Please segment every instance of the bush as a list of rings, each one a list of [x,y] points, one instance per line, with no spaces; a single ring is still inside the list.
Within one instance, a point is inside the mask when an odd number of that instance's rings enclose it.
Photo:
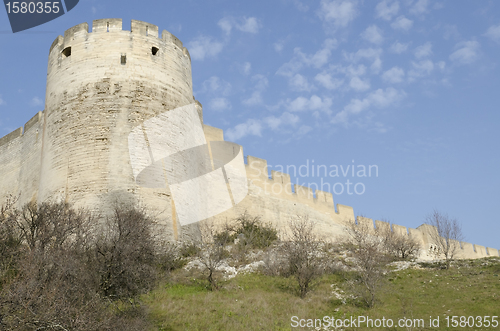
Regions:
[[[0,329],[19,330],[141,330],[149,328],[141,307],[132,301],[122,301],[104,300],[102,294],[113,297],[137,294],[149,287],[153,280],[148,267],[156,261],[155,256],[151,251],[150,223],[145,220],[145,216],[133,208],[116,209],[114,217],[109,220],[111,226],[104,230],[102,235],[97,241],[94,236],[96,231],[90,226],[96,222],[88,212],[74,209],[68,203],[45,203],[38,205],[33,203],[25,205],[20,211],[5,207],[0,210],[0,229],[5,229],[6,219],[13,227],[6,232],[1,230],[0,246],[5,243],[4,238],[17,238],[16,254],[11,257],[15,263],[15,277],[5,280],[0,295]]]

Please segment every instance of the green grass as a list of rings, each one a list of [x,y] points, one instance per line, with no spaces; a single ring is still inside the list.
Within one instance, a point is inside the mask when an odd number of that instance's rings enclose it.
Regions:
[[[411,330],[455,330],[460,328],[446,328],[446,316],[500,316],[500,258],[477,260],[460,262],[448,270],[427,266],[421,269],[409,269],[388,273],[386,281],[379,294],[377,304],[371,309],[366,308],[360,300],[349,298],[340,301],[332,293],[332,283],[349,295],[351,289],[340,274],[326,275],[317,282],[313,290],[303,299],[299,298],[294,280],[257,274],[240,275],[224,283],[222,289],[216,292],[209,291],[204,281],[192,279],[165,284],[141,298],[149,310],[149,317],[159,330],[291,330],[291,316],[307,319],[322,318],[326,316],[341,318],[368,316],[373,319],[385,317],[396,321],[401,318],[424,319],[425,327]],[[429,316],[440,319],[440,328],[429,327]],[[492,330],[500,328],[466,328],[461,330]],[[368,330],[372,328],[357,327],[343,330]],[[410,330],[406,328],[385,328],[385,330]]]

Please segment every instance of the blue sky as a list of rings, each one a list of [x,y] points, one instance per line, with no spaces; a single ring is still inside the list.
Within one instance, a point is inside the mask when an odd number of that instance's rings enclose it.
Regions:
[[[125,1],[82,0],[73,10],[55,20],[24,32],[12,34],[5,10],[0,14],[0,136],[21,126],[44,106],[48,49],[55,38],[73,25],[102,18],[123,18],[125,29],[130,30],[130,19],[147,21],[171,32],[182,41],[192,56],[194,96],[203,104],[205,123],[224,129],[226,139],[242,144],[245,154],[267,159],[274,169],[298,169],[292,182],[333,189],[335,202],[353,206],[356,215],[385,220],[409,227],[416,227],[423,223],[426,215],[437,209],[461,221],[467,242],[500,248],[499,192],[500,182],[499,169],[500,77],[500,3],[493,1],[440,1],[410,0],[388,1],[285,0],[263,1]],[[370,177],[357,170],[376,165]],[[312,174],[313,164],[330,170]]]

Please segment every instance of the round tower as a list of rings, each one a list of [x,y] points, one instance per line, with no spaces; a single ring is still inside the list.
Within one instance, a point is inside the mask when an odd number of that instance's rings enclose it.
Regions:
[[[139,187],[135,182],[131,167],[127,138],[132,129],[146,120],[166,111],[193,103],[191,64],[188,51],[176,37],[164,30],[159,39],[157,26],[144,22],[132,20],[130,32],[122,30],[122,19],[102,19],[93,21],[91,33],[86,22],[65,30],[64,37],[58,36],[50,48],[48,66],[41,175],[38,200],[42,201],[53,198],[65,200],[100,211],[117,200],[132,199],[155,207],[165,220],[173,218],[169,189],[149,189]],[[171,226],[174,237],[177,230],[175,221]]]

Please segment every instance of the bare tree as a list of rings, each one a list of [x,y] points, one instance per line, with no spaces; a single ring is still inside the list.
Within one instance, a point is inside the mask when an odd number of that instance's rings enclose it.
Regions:
[[[426,217],[426,224],[430,225],[434,228],[429,229],[428,234],[433,242],[437,246],[436,254],[443,257],[445,260],[446,268],[449,268],[451,262],[455,257],[460,247],[460,241],[464,241],[464,236],[462,232],[462,228],[457,219],[451,218],[446,214],[444,214],[436,210],[435,210]]]
[[[399,259],[404,259],[417,257],[421,248],[420,243],[412,237],[405,233],[400,233],[391,230],[391,226],[380,229],[377,230],[377,235],[381,236],[383,241],[383,245],[387,253],[392,256]]]
[[[114,298],[121,298],[137,295],[151,288],[157,280],[156,265],[157,260],[156,255],[156,239],[153,232],[154,220],[141,208],[116,202],[113,207],[113,215],[108,217],[106,225],[96,243],[94,253],[97,271],[100,276],[100,286],[102,293],[106,296]]]
[[[325,265],[324,256],[322,250],[323,243],[315,232],[315,223],[309,220],[307,216],[298,216],[290,220],[288,224],[289,232],[288,238],[281,245],[281,253],[286,264],[285,272],[294,276],[298,283],[300,297],[304,298],[309,291],[313,281],[322,275],[325,271]]]
[[[212,222],[207,220],[199,223],[200,237],[197,244],[198,248],[197,253],[198,258],[205,268],[204,272],[208,281],[212,291],[218,290],[220,286],[220,273],[219,268],[222,264],[224,259],[229,256],[226,245],[230,242],[230,236],[226,234],[227,229],[220,229]]]
[[[365,223],[357,224],[352,220],[346,224],[347,235],[344,239],[343,246],[350,254],[353,259],[345,259],[348,266],[352,263],[357,271],[357,275],[354,279],[354,285],[353,289],[365,302],[370,307],[374,306],[378,294],[382,286],[384,277],[385,267],[389,259],[385,251],[384,242],[383,237],[379,236],[371,226]]]

